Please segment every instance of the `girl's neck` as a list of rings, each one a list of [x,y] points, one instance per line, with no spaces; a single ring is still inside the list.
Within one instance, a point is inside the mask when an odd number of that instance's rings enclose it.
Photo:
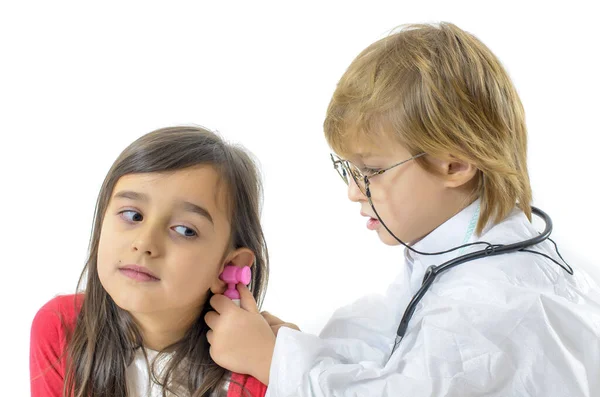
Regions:
[[[132,316],[141,333],[143,341],[144,347],[153,350],[160,351],[172,345],[182,339],[193,324],[200,313],[202,309],[179,311],[174,311],[167,313],[131,313]]]

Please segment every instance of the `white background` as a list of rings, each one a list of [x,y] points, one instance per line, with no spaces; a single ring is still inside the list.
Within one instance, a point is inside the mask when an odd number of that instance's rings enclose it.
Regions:
[[[553,216],[556,240],[572,266],[585,268],[600,279],[600,265],[594,251],[598,243],[598,123],[600,82],[599,78],[597,13],[584,3],[573,0],[556,7],[547,2],[538,7],[526,2],[465,2],[397,1],[329,2],[288,4],[283,2],[211,2],[212,6],[182,2],[97,2],[95,6],[82,2],[20,2],[0,4],[0,199],[1,309],[2,372],[11,374],[4,377],[2,395],[28,395],[28,348],[30,323],[37,309],[56,294],[73,292],[85,259],[95,201],[103,178],[119,152],[140,135],[163,126],[194,123],[218,130],[229,140],[242,143],[260,159],[265,185],[264,227],[271,255],[271,279],[264,308],[312,332],[318,332],[334,309],[366,293],[382,291],[401,265],[401,249],[385,247],[366,228],[357,205],[347,201],[345,190],[331,166],[321,128],[325,110],[336,83],[349,63],[362,49],[401,23],[447,20],[476,35],[496,53],[511,74],[526,108],[530,139],[529,157],[535,204]]]

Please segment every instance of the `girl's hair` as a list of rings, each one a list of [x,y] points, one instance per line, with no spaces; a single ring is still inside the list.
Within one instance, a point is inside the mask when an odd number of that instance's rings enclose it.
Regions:
[[[228,144],[214,133],[199,127],[174,127],[157,130],[139,138],[123,151],[111,168],[102,185],[96,206],[88,258],[78,284],[78,291],[86,279],[85,294],[73,333],[69,337],[66,381],[63,395],[80,397],[99,396],[123,397],[127,395],[126,368],[133,361],[136,349],[144,346],[141,335],[129,313],[117,306],[100,283],[97,268],[97,259],[102,222],[115,185],[121,177],[128,174],[160,172],[178,170],[197,165],[211,165],[217,170],[228,191],[231,226],[231,249],[246,247],[253,251],[256,257],[252,273],[251,290],[260,306],[263,299],[268,279],[268,253],[260,221],[262,189],[259,173],[249,154],[240,147]],[[168,348],[173,354],[162,374],[166,377],[156,380],[163,385],[163,393],[184,391],[185,395],[202,396],[223,389],[226,370],[220,367],[211,359],[206,334],[208,329],[203,316],[212,309],[207,301],[203,311],[182,339]]]
[[[473,199],[481,196],[481,211],[477,229],[479,235],[489,220],[500,222],[513,210],[516,204],[530,217],[532,196],[527,167],[527,139],[524,111],[518,95],[508,75],[497,58],[485,45],[472,35],[449,23],[441,23],[436,25],[420,24],[403,26],[400,30],[370,45],[353,61],[340,80],[329,105],[324,125],[325,134],[330,146],[342,157],[352,153],[357,144],[377,146],[378,140],[390,138],[406,147],[414,155],[422,152],[448,159],[449,154],[460,160],[474,164],[479,169]],[[425,156],[415,159],[419,165],[431,172],[435,171]]]

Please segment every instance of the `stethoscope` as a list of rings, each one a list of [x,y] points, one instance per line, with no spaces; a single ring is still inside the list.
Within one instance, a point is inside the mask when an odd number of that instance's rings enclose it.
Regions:
[[[539,217],[544,221],[545,225],[543,232],[533,238],[510,244],[492,244],[482,241],[458,246],[442,252],[429,253],[421,252],[412,248],[395,236],[385,224],[377,212],[371,200],[370,190],[367,188],[367,198],[377,218],[384,227],[397,241],[408,249],[418,254],[425,255],[440,255],[471,246],[482,244],[487,245],[484,249],[462,255],[441,264],[428,267],[424,275],[421,287],[413,297],[405,310],[397,330],[395,342],[391,352],[393,353],[404,337],[407,331],[408,325],[419,303],[438,275],[454,267],[467,262],[483,258],[517,252],[527,252],[543,256],[557,264],[564,270],[571,275],[573,275],[573,270],[562,257],[556,245],[553,240],[549,238],[553,228],[551,218],[543,211],[535,207],[531,207],[533,214]],[[541,243],[546,240],[550,240],[553,243],[558,255],[565,265],[560,263],[546,254],[528,249],[528,248]]]

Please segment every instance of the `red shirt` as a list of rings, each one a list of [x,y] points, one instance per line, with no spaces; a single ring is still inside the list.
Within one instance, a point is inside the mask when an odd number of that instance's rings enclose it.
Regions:
[[[30,344],[30,361],[31,397],[62,397],[64,379],[66,374],[66,329],[73,329],[81,306],[83,295],[66,295],[56,297],[44,305],[37,313],[32,324]],[[252,397],[263,397],[266,393],[267,387],[253,377],[232,373],[227,396],[232,397],[242,396],[242,388],[235,383],[243,384]]]

